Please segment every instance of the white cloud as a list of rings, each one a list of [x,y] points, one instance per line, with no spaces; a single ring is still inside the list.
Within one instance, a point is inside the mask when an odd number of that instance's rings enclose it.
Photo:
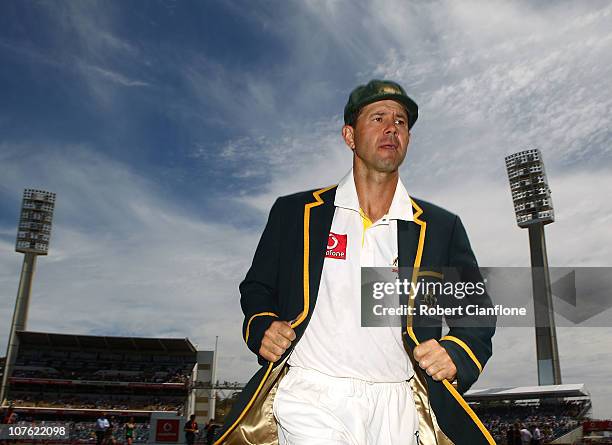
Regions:
[[[220,375],[229,380],[245,380],[247,365],[235,366],[248,354],[240,336],[241,316],[237,285],[246,272],[258,235],[219,224],[207,223],[185,213],[171,203],[161,199],[158,185],[140,177],[126,167],[84,147],[41,147],[23,145],[18,147],[3,145],[2,150],[3,196],[17,208],[22,189],[32,185],[26,178],[37,178],[35,186],[57,192],[57,202],[49,257],[39,257],[33,290],[28,329],[33,330],[88,334],[188,337],[203,349],[213,348],[215,335],[220,335]],[[21,256],[14,252],[14,227],[3,227],[0,248],[0,318],[10,321],[17,285]],[[8,324],[0,336],[0,344],[7,344]],[[250,370],[257,366],[251,361]]]
[[[136,45],[120,36],[116,28],[117,19],[115,10],[111,5],[94,1],[87,0],[82,2],[49,5],[41,3],[40,8],[46,11],[51,21],[51,25],[57,29],[58,34],[64,37],[53,49],[54,59],[61,63],[63,67],[77,72],[97,103],[103,110],[118,114],[123,92],[120,88],[131,87],[150,87],[151,83],[140,78],[148,73],[145,56]]]
[[[612,37],[609,25],[612,9],[609,5],[596,11],[573,8],[565,13],[551,6],[551,10],[537,11],[522,3],[470,2],[459,5],[450,1],[447,8],[436,11],[434,29],[439,30],[437,51],[432,54],[423,53],[408,45],[390,50],[388,58],[375,69],[374,74],[398,79],[409,85],[416,84],[414,90],[420,100],[422,115],[421,129],[438,135],[432,138],[437,145],[447,145],[448,136],[463,143],[458,154],[475,159],[506,151],[516,151],[515,147],[536,146],[559,162],[571,163],[578,159],[603,156],[609,161],[609,132],[605,118],[612,106],[612,88],[606,80],[612,73],[611,65],[612,57],[607,50]]]
[[[149,86],[149,83],[141,81],[136,79],[132,79],[120,73],[107,69],[95,66],[83,65],[83,69],[88,70],[112,82],[122,86],[129,87],[138,87]]]

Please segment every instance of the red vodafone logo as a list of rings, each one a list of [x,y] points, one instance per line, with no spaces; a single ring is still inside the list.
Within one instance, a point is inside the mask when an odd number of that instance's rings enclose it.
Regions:
[[[179,431],[180,425],[178,419],[158,419],[156,427],[156,433],[155,438],[157,442],[177,442],[179,438]]]
[[[330,232],[328,236],[328,240],[326,249],[326,253],[325,257],[328,258],[340,259],[345,260],[346,258],[347,238],[347,234],[338,234]]]

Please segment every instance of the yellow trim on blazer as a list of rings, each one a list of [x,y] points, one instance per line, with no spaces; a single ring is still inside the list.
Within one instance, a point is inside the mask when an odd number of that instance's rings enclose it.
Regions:
[[[262,312],[256,314],[251,317],[250,318],[247,324],[246,330],[245,333],[245,342],[249,342],[248,341],[250,330],[250,325],[253,319],[259,316],[272,316],[278,318],[278,315],[272,312]]]
[[[419,216],[424,212],[411,198],[411,202],[416,211],[413,215],[413,221],[420,226],[418,245],[413,267],[412,282],[416,282],[419,275],[419,269],[421,261],[425,238],[426,228],[426,222],[419,219]],[[412,320],[413,316],[411,310],[407,316],[407,332],[417,345],[418,341],[412,329]],[[414,287],[411,285],[409,296],[409,305],[412,309],[414,305]]]
[[[454,336],[447,335],[441,338],[440,341],[446,340],[451,341],[457,344],[464,349],[469,356],[474,362],[478,368],[481,374],[483,368],[476,356],[466,343],[460,339]]]
[[[432,271],[419,271],[418,276],[428,276],[436,278],[442,279],[444,278],[444,274]]]
[[[310,255],[309,242],[310,236],[309,232],[310,226],[310,212],[311,208],[322,205],[324,202],[320,195],[337,186],[336,184],[313,192],[313,195],[316,200],[315,202],[307,203],[304,207],[304,230],[303,234],[304,238],[303,269],[303,281],[304,303],[304,308],[301,314],[296,319],[291,322],[291,327],[294,328],[302,323],[307,317],[309,310],[309,302],[310,298],[309,289],[309,265]]]
[[[488,443],[492,445],[496,445],[495,441],[489,432],[474,412],[463,398],[449,381],[445,379],[442,382],[447,389],[453,396],[461,406],[465,410],[481,431],[485,437]]]

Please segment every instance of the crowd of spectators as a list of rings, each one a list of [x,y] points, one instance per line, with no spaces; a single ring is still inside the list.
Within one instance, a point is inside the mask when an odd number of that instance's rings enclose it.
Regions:
[[[148,383],[187,383],[191,374],[191,370],[189,364],[183,367],[171,365],[158,365],[150,368],[143,364],[140,370],[132,366],[128,369],[122,369],[120,364],[107,363],[103,369],[69,368],[56,368],[45,366],[17,365],[12,374],[13,377],[30,378],[71,380],[106,381],[114,381]]]
[[[174,396],[160,397],[127,396],[123,395],[117,396],[92,395],[80,394],[72,396],[68,395],[38,394],[23,394],[12,400],[15,406],[24,407],[60,408],[69,409],[91,409],[124,410],[163,411],[180,411],[183,405],[184,397],[172,397]]]
[[[542,444],[567,433],[581,424],[581,416],[584,412],[585,402],[579,401],[570,401],[544,405],[512,405],[476,407],[476,412],[498,444],[503,445],[509,445],[507,441],[508,429],[512,430],[517,422],[520,429],[526,429],[532,432],[536,427],[543,437]]]
[[[16,377],[54,379],[103,381],[119,381],[153,383],[187,383],[195,365],[195,355],[149,354],[137,351],[124,352],[84,350],[30,349],[26,348],[19,353],[12,376]]]

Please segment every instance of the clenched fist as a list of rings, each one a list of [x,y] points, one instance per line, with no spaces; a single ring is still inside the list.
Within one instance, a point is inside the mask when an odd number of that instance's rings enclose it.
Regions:
[[[455,379],[457,373],[457,369],[454,363],[444,347],[443,347],[434,339],[430,339],[420,344],[414,348],[414,357],[422,369],[436,381],[440,381],[446,379],[451,382]]]
[[[283,354],[289,347],[291,343],[296,337],[294,330],[291,328],[291,324],[286,321],[274,321],[265,332],[260,346],[259,353],[262,357],[271,362],[277,362]]]

